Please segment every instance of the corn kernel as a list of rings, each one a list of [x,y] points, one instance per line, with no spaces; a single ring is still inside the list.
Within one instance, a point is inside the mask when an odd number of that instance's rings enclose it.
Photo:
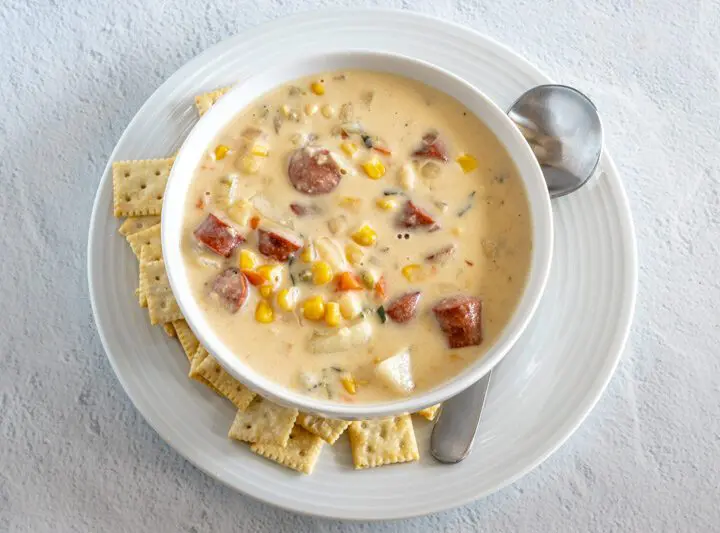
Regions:
[[[352,238],[358,245],[367,247],[371,246],[375,244],[377,240],[377,234],[369,225],[365,224],[352,234]]]
[[[357,317],[362,311],[362,304],[360,296],[355,292],[350,291],[342,293],[338,301],[339,301],[340,311],[343,317],[347,320],[351,320]]]
[[[378,158],[374,158],[370,160],[365,162],[362,166],[365,172],[369,178],[376,180],[382,178],[385,174],[386,170],[384,165]]]
[[[326,304],[325,315],[325,321],[327,325],[331,327],[335,327],[339,326],[342,318],[341,316],[340,307],[337,302],[330,302]]]
[[[357,211],[361,208],[362,204],[362,199],[357,197],[345,196],[340,199],[339,205],[344,208],[351,211]]]
[[[329,119],[333,117],[335,113],[335,108],[328,104],[326,104],[321,108],[321,112],[324,117]]]
[[[221,160],[225,158],[229,151],[229,147],[221,144],[216,147],[215,152],[215,159],[217,160]]]
[[[270,154],[269,153],[268,147],[260,144],[255,144],[251,150],[251,154],[258,157],[266,157]]]
[[[280,284],[282,276],[282,265],[264,265],[257,268],[257,273],[261,275],[269,284],[272,287],[276,287]]]
[[[311,270],[313,277],[313,284],[318,285],[323,285],[329,283],[333,278],[333,274],[332,269],[329,264],[325,261],[317,261],[312,264]]]
[[[397,206],[397,201],[392,198],[377,198],[376,201],[376,206],[383,210],[390,211],[394,210]]]
[[[314,247],[310,241],[305,246],[300,253],[300,259],[305,263],[311,263],[315,258],[315,252]]]
[[[325,312],[325,304],[323,300],[322,296],[315,296],[307,299],[303,304],[303,316],[310,320],[320,320],[324,318]]]
[[[417,264],[411,264],[402,268],[401,271],[402,274],[407,280],[412,282],[421,279],[422,269],[421,265]]]
[[[346,258],[350,264],[355,265],[360,264],[363,260],[365,256],[365,251],[361,247],[354,243],[348,243],[345,247],[345,252]]]
[[[323,83],[318,81],[312,83],[310,87],[312,92],[315,94],[320,96],[325,94],[325,87]]]
[[[478,167],[478,163],[475,157],[471,155],[467,154],[462,154],[456,158],[456,162],[459,164],[463,171],[466,174],[474,170]]]
[[[273,292],[273,286],[269,284],[266,284],[261,286],[260,285],[259,292],[263,298],[269,298],[272,296]]]
[[[256,267],[258,263],[258,259],[257,255],[253,252],[247,249],[243,249],[240,251],[239,266],[241,270],[252,270]]]
[[[267,324],[273,322],[274,318],[274,312],[271,306],[264,299],[258,302],[255,313],[255,318],[257,322],[263,323]]]
[[[311,116],[312,116],[317,113],[318,109],[318,108],[317,104],[313,104],[307,103],[304,108],[306,115]]]
[[[257,173],[260,167],[260,161],[256,157],[251,154],[247,154],[243,156],[240,162],[240,167],[242,171],[248,174],[253,174]]]
[[[345,142],[341,144],[341,148],[346,155],[352,158],[357,151],[358,150],[358,146],[354,143],[350,142]]]
[[[292,288],[287,288],[280,291],[277,296],[277,302],[279,307],[285,311],[291,312],[296,306],[299,293],[299,289],[295,287],[290,287]]]
[[[352,375],[348,376],[343,376],[340,380],[343,387],[349,394],[356,394],[356,382]]]

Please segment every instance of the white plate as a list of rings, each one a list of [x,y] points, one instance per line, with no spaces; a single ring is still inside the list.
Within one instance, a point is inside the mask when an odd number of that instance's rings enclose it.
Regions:
[[[496,370],[478,440],[472,455],[460,465],[449,467],[434,463],[427,452],[430,424],[416,423],[422,458],[420,463],[353,472],[345,438],[325,451],[312,477],[300,476],[272,464],[225,437],[234,413],[230,404],[186,377],[187,363],[177,343],[169,341],[160,328],[150,326],[144,310],[138,307],[133,293],[137,280],[136,263],[128,246],[117,233],[118,222],[111,214],[112,187],[109,163],[99,186],[91,221],[88,252],[90,293],[99,334],[119,380],[142,415],[171,446],[200,468],[226,484],[259,499],[291,510],[330,517],[356,519],[386,519],[420,515],[464,504],[498,490],[537,466],[566,440],[589,413],[606,386],[619,360],[630,325],[636,292],[637,264],[634,234],[627,199],[612,161],[606,154],[601,163],[599,179],[572,196],[555,201],[555,251],[549,283],[536,317],[517,345]],[[175,151],[197,119],[192,96],[229,83],[279,59],[318,51],[360,48],[389,51],[433,62],[473,83],[504,108],[527,88],[551,80],[511,51],[466,28],[408,12],[357,10],[310,13],[276,21],[214,46],[179,70],[150,97],[125,131],[110,160],[163,157]]]

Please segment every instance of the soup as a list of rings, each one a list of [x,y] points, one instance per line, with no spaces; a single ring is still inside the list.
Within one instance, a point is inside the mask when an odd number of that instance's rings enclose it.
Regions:
[[[269,92],[238,115],[208,147],[189,188],[183,225],[182,252],[193,294],[215,333],[245,364],[282,385],[324,399],[342,402],[373,402],[397,399],[432,388],[456,375],[487,352],[510,319],[524,291],[531,255],[531,219],[524,186],[509,155],[488,128],[458,101],[423,84],[388,73],[351,71],[327,73],[295,81]]]

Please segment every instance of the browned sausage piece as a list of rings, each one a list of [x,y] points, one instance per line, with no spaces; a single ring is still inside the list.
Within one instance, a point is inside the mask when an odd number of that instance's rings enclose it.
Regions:
[[[455,244],[451,244],[436,251],[429,255],[425,259],[429,262],[435,264],[444,264],[450,260],[455,254],[457,248]]]
[[[240,244],[245,241],[244,237],[237,232],[233,227],[221,220],[213,214],[209,214],[207,218],[194,230],[194,235],[202,244],[215,253],[224,257],[230,257],[234,249]]]
[[[475,297],[460,295],[443,299],[434,306],[433,310],[442,330],[448,339],[448,343],[451,348],[459,348],[481,344],[483,339],[482,322],[482,301]]]
[[[281,262],[287,261],[289,257],[302,247],[302,242],[297,239],[293,236],[286,234],[282,234],[278,232],[264,229],[258,229],[258,248],[261,253],[266,256]]]
[[[321,214],[323,209],[314,204],[301,204],[296,202],[290,203],[290,208],[293,213],[299,217]]]
[[[294,188],[300,192],[309,195],[316,195],[327,194],[336,188],[342,177],[340,168],[327,149],[311,147],[302,147],[293,152],[290,158],[288,168],[288,177]]]
[[[248,295],[248,286],[245,277],[237,267],[230,267],[224,271],[213,281],[212,292],[220,297],[223,302],[231,313],[237,312],[243,305]]]
[[[421,295],[420,291],[407,293],[393,300],[386,308],[386,313],[394,322],[401,323],[406,323],[414,318]]]
[[[435,219],[426,211],[418,206],[410,200],[408,200],[402,212],[400,213],[399,222],[401,226],[406,228],[427,227],[432,230],[435,228],[439,229],[439,225],[437,225]]]
[[[412,154],[416,157],[420,158],[440,160],[444,162],[448,162],[448,153],[445,143],[441,140],[436,132],[429,132],[423,136],[421,146]]]

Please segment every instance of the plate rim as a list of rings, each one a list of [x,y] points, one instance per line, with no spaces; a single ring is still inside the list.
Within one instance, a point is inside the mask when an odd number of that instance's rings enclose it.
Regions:
[[[135,408],[149,426],[176,452],[198,469],[228,487],[254,499],[298,514],[351,521],[374,521],[417,517],[456,508],[481,499],[510,485],[540,465],[560,448],[587,418],[607,388],[623,355],[632,326],[638,290],[638,255],[636,233],[628,196],[622,182],[617,183],[618,204],[622,212],[627,213],[627,219],[622,221],[628,233],[631,245],[625,262],[633,276],[628,280],[630,297],[623,311],[623,328],[615,336],[611,345],[615,355],[605,361],[610,364],[601,383],[592,394],[585,395],[586,406],[572,423],[561,425],[551,445],[524,468],[484,491],[459,499],[451,505],[429,506],[419,512],[403,512],[387,516],[356,517],[322,512],[312,512],[245,491],[234,485],[220,474],[211,471],[197,462],[180,446],[167,437],[166,432],[158,427],[138,405],[108,348],[109,344],[103,327],[98,320],[98,307],[95,298],[93,255],[95,247],[100,245],[93,240],[94,228],[103,208],[100,204],[101,191],[112,178],[112,166],[117,150],[152,98],[169,83],[180,78],[192,67],[211,55],[213,51],[232,41],[248,39],[279,26],[302,20],[321,12],[316,10],[305,10],[266,21],[220,41],[188,60],[151,93],[129,122],[114,146],[97,187],[94,197],[88,232],[87,259],[87,270],[89,294],[93,318],[103,349],[116,377]],[[505,52],[518,66],[549,83],[555,82],[535,65],[508,46],[475,29],[453,21],[445,20],[428,14],[399,9],[377,8],[334,8],[322,10],[324,15],[353,14],[388,14],[441,24],[458,30]],[[619,178],[617,167],[605,149],[600,166]]]

